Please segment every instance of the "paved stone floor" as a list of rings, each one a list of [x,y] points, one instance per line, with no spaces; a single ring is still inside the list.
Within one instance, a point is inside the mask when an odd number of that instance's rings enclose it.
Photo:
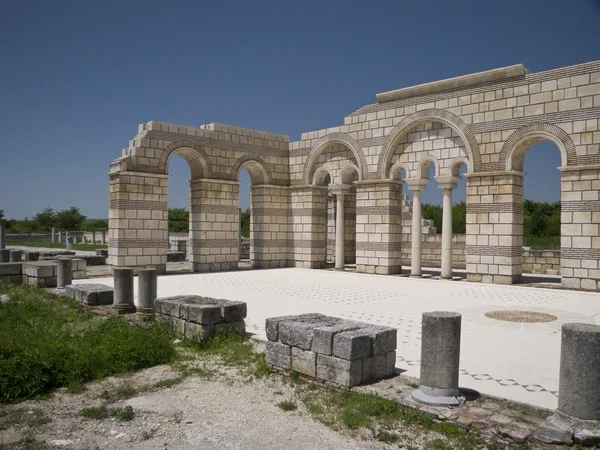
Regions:
[[[600,294],[565,290],[483,284],[454,281],[360,274],[325,270],[289,269],[241,271],[201,274],[166,275],[159,278],[157,295],[195,294],[248,302],[247,330],[265,339],[264,325],[266,317],[312,312],[396,327],[399,331],[396,367],[408,375],[418,377],[420,364],[421,314],[426,311],[443,310],[460,312],[463,316],[460,385],[488,394],[549,408],[557,408],[557,398],[561,324],[568,322],[596,323],[600,313]],[[544,312],[557,316],[557,321],[545,323],[519,323],[503,322],[485,317],[485,312],[504,309]],[[93,281],[112,285],[112,277]]]

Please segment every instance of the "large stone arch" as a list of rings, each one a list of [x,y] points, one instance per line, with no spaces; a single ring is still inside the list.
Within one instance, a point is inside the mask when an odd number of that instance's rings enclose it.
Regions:
[[[232,180],[239,180],[239,176],[242,169],[245,168],[250,174],[252,185],[258,185],[271,184],[270,174],[272,171],[268,163],[258,156],[254,155],[244,155],[236,160],[233,166],[231,173]]]
[[[468,158],[471,163],[468,169],[473,172],[479,172],[481,169],[481,157],[477,141],[474,135],[465,122],[457,116],[445,110],[433,109],[426,109],[410,115],[405,118],[393,129],[384,142],[380,155],[378,164],[377,175],[379,179],[387,179],[389,174],[387,173],[398,142],[402,139],[404,135],[417,126],[423,123],[430,122],[441,122],[447,125],[458,133],[462,140],[467,150]]]
[[[168,166],[170,161],[173,156],[178,155],[182,156],[188,163],[190,167],[192,179],[208,178],[212,178],[212,169],[208,155],[200,145],[194,142],[186,140],[181,140],[172,143],[165,149],[160,158],[159,165],[160,172],[164,174],[168,174]]]
[[[311,183],[311,172],[319,156],[326,147],[332,144],[340,143],[346,146],[354,155],[359,169],[358,174],[361,181],[367,178],[367,164],[366,159],[358,142],[346,134],[342,133],[330,133],[318,140],[312,148],[305,163],[303,177],[303,184],[308,185]]]
[[[537,143],[548,140],[556,143],[561,153],[561,166],[576,166],[577,158],[575,145],[566,131],[555,125],[547,123],[538,122],[534,122],[518,129],[511,134],[502,147],[499,159],[499,167],[508,171],[523,171],[523,162],[525,155],[530,148]]]

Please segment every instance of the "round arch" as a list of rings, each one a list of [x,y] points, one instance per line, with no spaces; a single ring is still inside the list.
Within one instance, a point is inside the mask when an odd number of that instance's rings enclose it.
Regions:
[[[340,177],[341,179],[339,180],[340,184],[351,184],[351,180],[354,173],[358,174],[359,176],[359,170],[357,166],[354,164],[350,163],[345,165],[340,169]]]
[[[467,167],[467,173],[471,172],[470,171],[469,162],[467,158],[461,157],[457,157],[452,160],[449,166],[446,170],[446,175],[451,176],[459,176],[460,167],[464,165]]]
[[[422,179],[426,178],[429,179],[429,175],[428,174],[430,165],[434,166],[434,177],[440,176],[440,165],[438,159],[431,155],[427,155],[419,160],[417,167],[417,173],[418,177]]]
[[[576,165],[577,158],[575,145],[569,135],[561,128],[555,125],[541,122],[535,122],[518,129],[512,133],[502,147],[499,159],[499,167],[508,171],[523,171],[523,165],[525,156],[528,150],[534,145],[540,142],[548,140],[554,142],[558,147],[561,153],[561,166],[567,166]]]
[[[366,159],[359,144],[352,138],[346,134],[342,133],[330,133],[318,140],[312,148],[305,163],[303,178],[303,182],[305,185],[309,185],[311,180],[311,173],[318,158],[325,148],[330,145],[336,143],[345,145],[353,154],[358,164],[358,175],[360,181],[367,178],[367,164]]]
[[[330,183],[333,183],[333,175],[330,169],[326,167],[319,167],[315,172],[313,176],[312,183],[313,185],[320,186],[325,186],[325,181],[328,175],[329,177]]]
[[[160,158],[159,167],[162,173],[168,174],[168,169],[169,163],[173,156],[178,155],[183,157],[188,163],[190,167],[192,179],[207,178],[211,178],[212,174],[212,169],[210,164],[208,155],[201,146],[194,142],[185,140],[181,140],[170,144],[164,151]]]
[[[392,180],[397,179],[399,178],[395,178],[397,174],[401,174],[402,171],[406,172],[405,173],[405,177],[409,178],[410,176],[410,171],[408,166],[405,162],[398,161],[390,168],[389,175],[389,179]]]
[[[245,155],[237,159],[232,168],[231,176],[233,180],[239,180],[240,173],[242,169],[246,169],[250,176],[252,185],[260,185],[271,184],[271,179],[269,173],[273,171],[268,170],[269,166],[263,159],[256,155]]]
[[[445,110],[435,109],[426,109],[410,115],[405,118],[393,129],[384,142],[379,159],[377,172],[378,178],[384,179],[388,168],[389,167],[397,144],[404,136],[408,132],[420,124],[428,122],[440,122],[445,124],[457,132],[465,145],[469,162],[469,170],[473,172],[479,172],[481,169],[481,157],[477,141],[474,135],[465,122],[457,116]]]

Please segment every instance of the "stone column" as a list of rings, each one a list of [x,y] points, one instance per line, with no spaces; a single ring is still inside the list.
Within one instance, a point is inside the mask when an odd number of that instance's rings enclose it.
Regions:
[[[58,241],[56,242],[60,242],[58,243],[62,242],[62,231],[59,231],[58,234]]]
[[[137,313],[144,315],[154,315],[154,303],[157,297],[157,270],[152,268],[146,268],[144,269],[139,269],[138,274],[138,298]]]
[[[452,242],[453,238],[452,221],[452,190],[457,187],[458,177],[450,176],[441,176],[435,178],[438,183],[438,187],[443,188],[443,212],[442,235],[441,275],[441,278],[448,279],[452,279]]]
[[[120,314],[134,313],[136,310],[134,303],[134,269],[126,267],[113,267],[114,275],[114,299],[113,308]]]
[[[436,312],[423,313],[422,322],[421,357],[420,387],[412,393],[412,398],[419,403],[435,406],[456,406],[465,401],[465,397],[461,394],[458,388],[461,328],[461,315],[454,312]]]
[[[68,285],[72,284],[72,258],[58,258],[57,261],[57,288],[64,289]]]
[[[52,227],[51,232],[51,242],[53,242],[54,243],[56,238],[55,235],[55,227]]]
[[[21,262],[22,260],[22,254],[21,250],[10,250],[10,257],[9,255],[10,262]]]
[[[574,442],[593,445],[600,442],[600,382],[598,376],[600,372],[600,326],[591,324],[573,323],[564,324],[562,328],[558,407],[554,415],[550,416],[535,432],[536,438],[548,443],[570,443]]]
[[[102,231],[102,238],[101,243],[104,245],[106,245],[106,232],[104,231]]]
[[[92,231],[92,244],[95,244],[96,242],[96,232],[94,231]]]
[[[412,236],[411,241],[412,246],[411,255],[411,276],[416,277],[420,277],[422,273],[421,270],[421,261],[422,257],[421,253],[422,241],[422,224],[421,201],[422,192],[425,188],[429,180],[427,179],[405,179],[409,189],[413,191],[413,206],[411,226],[411,232]]]
[[[335,256],[335,270],[344,270],[345,256],[345,220],[344,197],[348,192],[351,186],[342,184],[340,185],[330,185],[329,188],[330,192],[336,196],[336,236],[335,247],[336,251]]]
[[[6,245],[6,241],[5,226],[4,224],[0,224],[0,250],[1,250],[5,249]]]

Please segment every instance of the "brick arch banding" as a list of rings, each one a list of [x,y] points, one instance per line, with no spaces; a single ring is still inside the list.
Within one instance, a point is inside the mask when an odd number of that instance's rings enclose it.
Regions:
[[[311,184],[311,174],[317,160],[320,155],[329,145],[336,144],[342,144],[348,148],[354,155],[359,169],[358,174],[361,181],[367,178],[367,164],[366,159],[358,142],[346,134],[342,133],[330,133],[318,140],[312,148],[308,156],[304,166],[303,178],[303,184],[307,185]]]
[[[161,173],[168,174],[168,166],[169,162],[173,156],[178,155],[182,156],[190,165],[191,175],[191,179],[212,178],[212,169],[208,155],[201,145],[189,140],[181,140],[172,143],[165,149],[160,158],[159,166]]]
[[[388,170],[390,167],[392,158],[395,152],[395,148],[399,141],[411,130],[422,123],[433,122],[440,122],[446,124],[459,134],[466,148],[468,158],[471,163],[469,169],[473,172],[477,172],[481,171],[481,157],[478,144],[474,135],[465,122],[457,116],[445,110],[435,109],[427,109],[412,114],[404,118],[392,131],[385,140],[380,154],[377,171],[377,175],[379,179],[384,179],[388,178]]]
[[[270,173],[274,173],[269,164],[260,157],[256,155],[244,155],[236,160],[232,168],[231,175],[231,180],[239,180],[240,171],[244,168],[247,170],[250,175],[252,185],[257,185],[272,184]]]
[[[534,145],[543,141],[549,140],[557,144],[561,153],[561,162],[562,166],[571,166],[577,164],[577,157],[575,145],[568,133],[561,128],[552,124],[540,122],[534,122],[518,129],[511,134],[504,144],[500,152],[498,166],[502,169],[523,171],[522,165],[524,157],[528,150]]]

